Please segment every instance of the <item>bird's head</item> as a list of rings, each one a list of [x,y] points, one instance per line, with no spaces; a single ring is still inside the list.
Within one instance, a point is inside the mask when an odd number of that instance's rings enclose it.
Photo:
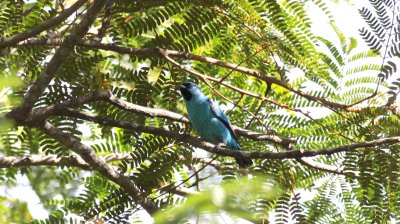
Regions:
[[[204,95],[201,90],[195,83],[191,82],[184,82],[178,86],[180,90],[181,94],[186,101],[188,101],[192,99],[195,99]]]

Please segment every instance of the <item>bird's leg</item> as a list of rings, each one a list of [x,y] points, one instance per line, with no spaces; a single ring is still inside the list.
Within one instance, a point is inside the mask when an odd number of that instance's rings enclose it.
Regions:
[[[224,149],[222,148],[226,148],[226,145],[223,143],[219,143],[215,146],[215,150],[217,150],[218,151]]]

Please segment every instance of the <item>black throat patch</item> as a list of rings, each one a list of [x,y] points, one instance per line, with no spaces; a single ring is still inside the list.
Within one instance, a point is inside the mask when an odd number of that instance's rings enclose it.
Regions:
[[[183,97],[186,101],[188,101],[192,98],[192,94],[188,91],[190,90],[185,89],[181,89],[181,93]]]

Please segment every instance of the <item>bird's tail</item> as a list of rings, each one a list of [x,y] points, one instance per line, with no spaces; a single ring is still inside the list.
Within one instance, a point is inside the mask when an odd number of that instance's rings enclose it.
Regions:
[[[238,163],[239,167],[244,168],[245,168],[252,165],[253,163],[253,161],[251,159],[242,157],[243,156],[238,156],[236,157],[235,158],[236,162]],[[229,148],[230,148],[234,150],[241,150],[240,146],[239,145],[235,140],[232,145],[231,143]]]

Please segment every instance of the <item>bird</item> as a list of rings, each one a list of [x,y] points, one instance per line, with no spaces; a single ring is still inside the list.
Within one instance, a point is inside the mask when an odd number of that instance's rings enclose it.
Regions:
[[[240,146],[233,130],[229,119],[216,103],[207,97],[202,91],[197,84],[190,82],[185,82],[179,85],[178,85],[186,107],[190,122],[193,128],[200,136],[204,140],[217,145],[224,144],[228,149],[237,150],[241,150]],[[243,168],[250,166],[253,164],[252,160],[238,155],[235,159],[239,166]]]

